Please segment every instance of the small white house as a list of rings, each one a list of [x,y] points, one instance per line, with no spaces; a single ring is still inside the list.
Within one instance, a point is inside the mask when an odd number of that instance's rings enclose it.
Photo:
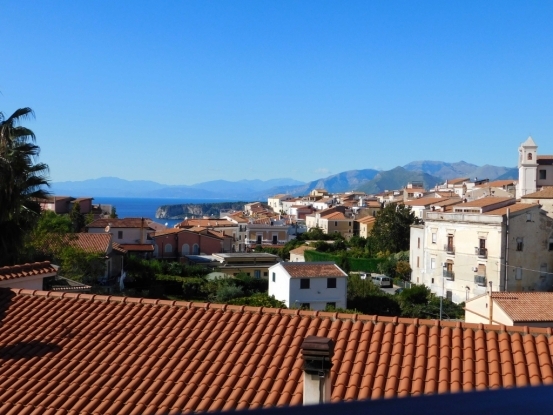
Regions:
[[[304,308],[314,310],[324,310],[328,305],[337,308],[347,308],[347,274],[333,262],[281,262],[269,268],[269,295],[285,303],[288,308]]]

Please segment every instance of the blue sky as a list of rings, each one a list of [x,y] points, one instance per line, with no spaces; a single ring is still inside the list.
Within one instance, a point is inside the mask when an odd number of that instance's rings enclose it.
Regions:
[[[0,110],[6,114],[26,105],[35,110],[36,119],[25,124],[36,132],[42,161],[50,165],[52,181],[81,180],[105,176],[152,180],[169,184],[190,184],[217,179],[236,180],[287,177],[308,181],[346,170],[369,168],[387,169],[421,159],[515,166],[518,146],[531,133],[543,154],[553,154],[553,24],[553,2],[524,1],[423,1],[187,1],[131,2],[2,1],[0,88]]]

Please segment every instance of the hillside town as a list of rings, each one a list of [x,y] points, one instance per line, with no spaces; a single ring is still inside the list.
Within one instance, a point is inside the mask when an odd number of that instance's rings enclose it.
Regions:
[[[374,195],[357,191],[333,193],[318,188],[301,197],[280,194],[244,205],[242,210],[222,212],[220,216],[186,218],[170,229],[148,218],[118,218],[115,206],[94,204],[93,197],[46,195],[32,200],[40,206],[41,219],[18,255],[39,260],[0,266],[0,293],[3,310],[1,357],[0,413],[46,413],[46,409],[75,413],[179,413],[296,405],[409,396],[553,382],[553,357],[548,350],[553,322],[553,156],[540,154],[531,136],[519,146],[518,181],[463,177],[450,179],[428,190],[418,181]]]

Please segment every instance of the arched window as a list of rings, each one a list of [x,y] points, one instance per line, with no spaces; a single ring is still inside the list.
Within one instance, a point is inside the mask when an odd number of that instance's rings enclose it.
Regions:
[[[193,247],[193,254],[197,255],[198,253],[199,255],[199,246],[196,244],[194,244]]]
[[[168,244],[165,245],[164,250],[165,253],[172,253],[173,249],[172,250],[172,245],[168,243]]]
[[[532,153],[528,153],[527,158],[528,160],[532,160]]]
[[[188,244],[183,244],[182,249],[182,255],[189,255],[190,253],[190,248]]]

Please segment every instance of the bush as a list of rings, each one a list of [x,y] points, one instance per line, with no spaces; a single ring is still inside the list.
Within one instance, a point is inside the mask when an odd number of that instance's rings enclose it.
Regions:
[[[221,285],[217,291],[215,301],[219,303],[226,303],[235,298],[239,298],[244,296],[244,293],[241,287],[239,287],[232,285]]]
[[[269,296],[265,293],[257,293],[247,297],[235,298],[229,301],[228,300],[228,304],[261,307],[282,308],[286,308],[284,302],[276,300],[274,296]]]

